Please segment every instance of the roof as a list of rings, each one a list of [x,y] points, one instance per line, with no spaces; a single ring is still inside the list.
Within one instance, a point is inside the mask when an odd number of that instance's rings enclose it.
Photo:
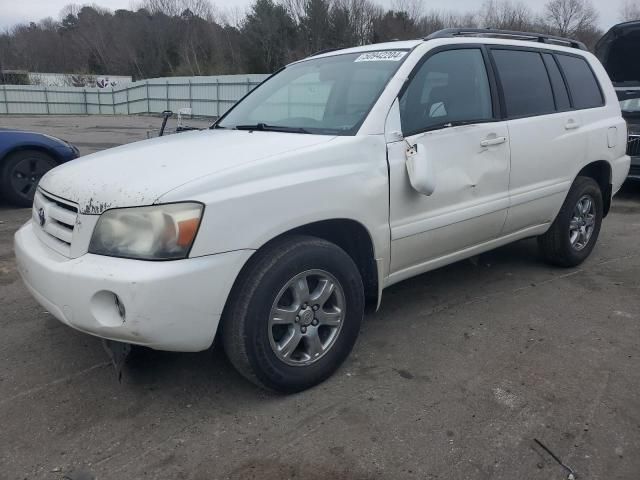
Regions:
[[[425,42],[458,43],[483,43],[509,45],[514,44],[540,48],[550,48],[560,50],[588,50],[584,44],[575,40],[538,33],[487,29],[445,29],[433,33],[427,37],[418,39],[371,44],[342,49],[331,49],[322,51],[300,60],[291,64],[302,62],[306,60],[345,54],[384,50],[411,50]]]
[[[381,43],[371,44],[341,49],[335,49],[322,51],[308,57],[306,58],[320,58],[337,54],[339,51],[339,54],[360,53],[372,51],[387,50],[410,50],[425,42],[423,39],[417,39],[415,40],[396,41]]]

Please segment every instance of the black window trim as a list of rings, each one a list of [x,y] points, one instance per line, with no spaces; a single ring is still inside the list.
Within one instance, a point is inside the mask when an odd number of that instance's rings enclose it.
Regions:
[[[562,110],[565,111],[576,111],[572,92],[569,86],[569,84],[564,71],[562,68],[556,55],[553,53],[551,55],[557,67],[560,72],[562,78],[568,95],[570,106],[569,110]]]
[[[573,104],[570,90],[569,90],[567,81],[562,70],[561,70],[555,55],[549,54],[551,60],[556,66],[560,74],[562,80],[562,84],[565,88],[569,102],[569,108],[560,109],[558,105],[559,103],[558,97],[559,93],[555,87],[551,75],[550,71],[544,56],[548,52],[541,52],[542,59],[544,64],[547,71],[553,94],[556,111],[556,113],[563,113],[568,112],[573,110]]]
[[[499,122],[503,120],[503,110],[499,98],[500,92],[495,73],[491,65],[491,60],[487,50],[487,45],[482,43],[464,43],[460,44],[443,45],[430,50],[419,60],[410,73],[399,92],[397,96],[398,102],[423,65],[432,57],[437,54],[447,51],[475,49],[481,52],[484,63],[485,69],[489,83],[492,109],[492,117],[489,119],[481,119],[465,121],[465,125],[481,124]],[[451,127],[437,125],[410,132],[402,132],[404,137],[409,137],[432,131],[444,130]]]
[[[598,77],[593,69],[591,64],[586,57],[569,52],[563,52],[554,51],[553,54],[557,65],[560,70],[569,94],[572,110],[576,111],[585,110],[589,110],[599,108],[607,107],[607,100],[603,89]],[[572,57],[580,59],[585,62],[595,81],[599,91],[601,100],[601,104],[597,106],[582,108],[576,108],[570,86],[563,68],[558,58],[556,58],[561,55]]]

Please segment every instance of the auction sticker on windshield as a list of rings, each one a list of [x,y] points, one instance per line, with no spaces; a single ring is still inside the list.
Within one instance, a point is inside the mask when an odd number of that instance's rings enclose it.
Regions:
[[[377,51],[373,52],[368,52],[363,54],[356,58],[355,62],[364,62],[387,61],[399,61],[408,53],[405,51]]]

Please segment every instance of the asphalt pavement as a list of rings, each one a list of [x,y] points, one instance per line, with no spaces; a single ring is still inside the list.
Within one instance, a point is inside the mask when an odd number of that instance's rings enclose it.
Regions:
[[[277,479],[541,479],[567,479],[567,473],[533,440],[537,438],[584,479],[640,479],[640,184],[628,184],[614,201],[592,256],[578,269],[557,269],[540,261],[534,240],[522,241],[415,278],[386,289],[380,311],[366,316],[359,341],[348,361],[330,380],[306,392],[285,397],[259,390],[236,373],[219,348],[193,355],[139,350],[125,366],[122,383],[118,382],[98,339],[63,326],[33,300],[18,277],[12,250],[12,236],[31,212],[0,205],[0,479]],[[27,128],[57,135],[76,143],[84,154],[146,138],[148,130],[159,127],[158,117],[0,117],[0,125]]]

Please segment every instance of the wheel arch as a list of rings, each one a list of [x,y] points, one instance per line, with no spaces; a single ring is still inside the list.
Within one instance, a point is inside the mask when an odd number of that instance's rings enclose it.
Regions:
[[[599,160],[590,163],[583,167],[578,173],[576,177],[581,176],[589,177],[596,181],[599,185],[603,196],[603,216],[606,217],[610,209],[612,198],[612,168],[609,162],[605,160]]]
[[[48,155],[54,159],[59,166],[63,161],[59,153],[52,149],[45,146],[41,145],[24,144],[15,146],[0,154],[0,167],[3,165],[7,158],[16,153],[23,151],[37,151]]]
[[[371,234],[363,224],[355,220],[344,218],[335,218],[314,222],[293,228],[279,234],[263,244],[247,261],[234,281],[234,286],[244,271],[250,264],[257,253],[273,242],[285,237],[295,235],[305,235],[320,238],[333,243],[344,250],[353,260],[361,275],[365,291],[365,301],[368,309],[376,309],[379,303],[380,288],[378,267],[375,257],[375,249]]]
[[[365,300],[368,307],[377,307],[379,298],[379,279],[377,266],[375,258],[375,250],[372,236],[365,226],[357,221],[349,219],[332,219],[312,223],[296,228],[282,235],[300,234],[309,235],[321,238],[335,244],[344,250],[353,260],[360,272],[365,290]]]

